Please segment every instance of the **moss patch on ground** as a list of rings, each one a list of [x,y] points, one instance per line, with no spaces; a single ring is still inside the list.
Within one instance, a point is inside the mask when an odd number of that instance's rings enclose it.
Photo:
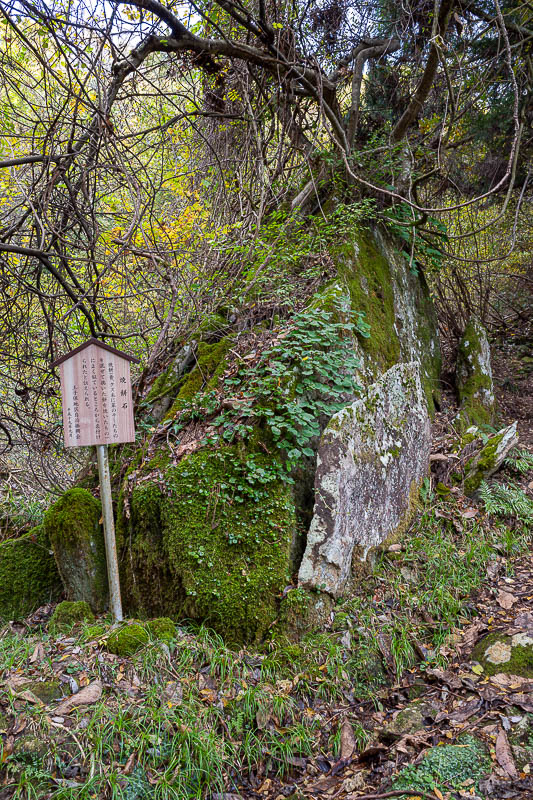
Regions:
[[[56,633],[62,631],[69,630],[72,626],[78,622],[94,622],[95,618],[90,606],[84,601],[62,601],[55,609],[49,623],[49,631]]]
[[[131,655],[149,643],[149,634],[143,625],[138,623],[133,623],[119,628],[111,633],[106,640],[106,647],[110,652],[123,657]]]
[[[101,505],[86,489],[74,488],[67,491],[46,513],[44,522],[45,528],[50,540],[58,568],[69,599],[75,601],[86,601],[94,611],[102,611],[106,607],[108,593],[105,548],[103,533],[99,522],[101,515]]]
[[[55,561],[50,549],[50,542],[44,529],[41,524],[20,538],[0,542],[0,619],[5,620],[23,618],[38,607],[59,598],[62,592],[62,585]]]
[[[441,792],[447,792],[452,789],[475,786],[491,770],[491,762],[482,743],[473,737],[469,736],[463,736],[457,745],[447,745],[434,747],[428,751],[419,765],[409,765],[403,769],[393,783],[393,791],[408,790],[433,791],[437,789]]]
[[[205,621],[229,641],[238,642],[261,638],[276,617],[278,608],[277,596],[287,584],[290,549],[295,532],[296,520],[291,488],[280,480],[270,457],[238,445],[191,454],[174,467],[163,459],[147,465],[148,474],[157,468],[152,480],[146,478],[133,489],[124,557],[126,575],[123,584],[128,587],[127,602],[143,616],[163,615]],[[164,475],[165,486],[161,484],[160,475]]]

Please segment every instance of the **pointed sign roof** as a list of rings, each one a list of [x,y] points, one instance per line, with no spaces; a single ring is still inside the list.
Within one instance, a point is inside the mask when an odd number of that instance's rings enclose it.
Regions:
[[[86,348],[87,346],[95,345],[124,359],[138,364],[141,360],[123,352],[93,337],[92,337],[79,346],[52,362],[51,367],[55,367]]]

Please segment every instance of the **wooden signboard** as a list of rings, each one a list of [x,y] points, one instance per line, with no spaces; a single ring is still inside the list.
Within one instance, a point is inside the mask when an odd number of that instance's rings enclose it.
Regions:
[[[60,370],[64,439],[65,447],[71,447],[112,444],[135,441],[135,435],[130,370],[130,362],[138,360],[93,338],[55,361],[52,366],[59,366]]]
[[[92,338],[52,363],[52,367],[60,366],[64,438],[65,447],[96,446],[99,476],[111,608],[115,622],[123,619],[117,554],[107,444],[135,441],[135,435],[130,370],[130,362],[139,360]]]

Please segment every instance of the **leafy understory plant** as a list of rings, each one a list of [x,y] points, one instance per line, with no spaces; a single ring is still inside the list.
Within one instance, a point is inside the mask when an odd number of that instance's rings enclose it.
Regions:
[[[234,407],[222,408],[215,391],[199,393],[179,413],[173,427],[175,433],[180,433],[191,420],[218,412],[212,423],[215,428],[204,440],[204,444],[232,443],[237,437],[246,438],[257,424],[264,424],[283,458],[283,468],[287,473],[303,459],[315,455],[311,445],[314,438],[320,435],[322,421],[329,418],[344,406],[360,389],[355,377],[359,362],[354,353],[353,338],[356,333],[364,337],[371,335],[362,313],[348,313],[340,307],[340,300],[333,299],[333,309],[309,308],[294,315],[288,327],[260,357],[254,366],[243,365],[238,371],[225,377],[222,383],[223,395],[235,398]]]
[[[490,484],[485,481],[481,485],[479,491],[480,497],[484,504],[485,508],[488,513],[507,518],[514,517],[525,523],[533,523],[533,501],[527,496],[523,490],[516,486],[511,484],[493,483]]]
[[[533,453],[523,449],[513,449],[510,453],[508,458],[504,462],[505,466],[512,471],[521,475],[524,475],[533,470]]]

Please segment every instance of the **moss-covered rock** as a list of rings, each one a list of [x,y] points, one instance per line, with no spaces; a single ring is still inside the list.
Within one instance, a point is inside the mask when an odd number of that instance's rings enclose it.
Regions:
[[[94,622],[95,617],[89,605],[84,601],[64,601],[58,604],[49,622],[49,628],[50,632],[54,633],[70,629],[75,624],[79,622]]]
[[[194,368],[182,378],[178,393],[167,415],[168,418],[172,418],[182,409],[202,390],[206,391],[217,386],[218,379],[226,367],[225,358],[233,342],[233,336],[228,336],[215,343],[200,342],[197,349]]]
[[[43,703],[47,705],[62,698],[64,694],[63,684],[61,684],[59,680],[49,680],[45,681],[34,681],[24,686],[24,689],[30,691]]]
[[[432,747],[417,766],[409,765],[400,771],[399,775],[393,782],[392,788],[396,791],[402,790],[424,791],[438,789],[441,793],[456,789],[476,787],[478,783],[491,769],[491,760],[487,754],[484,746],[479,740],[469,736],[463,736],[458,744]]]
[[[431,722],[435,717],[438,711],[438,707],[430,702],[426,702],[421,700],[416,700],[403,709],[399,711],[396,715],[380,732],[380,738],[386,741],[399,739],[405,735],[414,733],[424,728],[427,722]]]
[[[482,482],[495,473],[499,468],[509,452],[518,443],[517,423],[515,422],[490,437],[483,447],[466,463],[464,470],[463,485],[465,494],[472,494],[478,489]]]
[[[88,641],[96,640],[102,638],[106,634],[107,630],[107,626],[98,622],[97,624],[87,626],[83,632],[83,640]]]
[[[131,494],[129,519],[124,521],[127,529],[124,539],[126,549],[123,555],[125,603],[143,616],[166,615],[205,621],[232,642],[260,638],[276,618],[278,607],[277,597],[287,584],[291,546],[296,533],[296,518],[291,489],[280,477],[273,457],[240,445],[193,453],[174,466],[167,454],[148,464]]]
[[[333,246],[332,253],[340,277],[349,290],[353,312],[363,312],[370,331],[370,337],[357,337],[366,382],[371,382],[388,369],[401,361],[419,361],[421,365],[421,381],[431,414],[440,397],[440,378],[441,360],[436,317],[423,274],[414,274],[408,268],[403,257],[391,239],[381,231],[358,230],[352,239],[348,238]]]
[[[51,551],[48,536],[41,524],[20,538],[0,542],[0,619],[4,620],[21,618],[26,616],[38,607],[48,602],[56,600],[61,596],[62,588],[60,577]]]
[[[106,647],[110,652],[122,657],[125,657],[133,654],[146,645],[149,641],[149,635],[145,627],[137,622],[132,624],[121,626],[110,634],[106,641]]]
[[[175,638],[176,634],[176,624],[169,617],[159,617],[154,619],[150,620],[145,623],[145,627],[152,638],[158,640],[168,642]]]
[[[477,644],[472,652],[471,659],[481,664],[486,675],[493,675],[502,673],[529,678],[533,678],[533,637],[521,632],[511,636],[495,632],[488,635]]]
[[[456,383],[460,408],[460,412],[457,420],[462,428],[466,428],[472,425],[493,424],[495,409],[495,399],[491,364],[490,349],[487,334],[482,324],[477,318],[473,317],[468,323],[459,343],[456,368]]]
[[[44,524],[51,543],[57,565],[69,600],[87,602],[95,612],[99,612],[105,609],[108,599],[107,571],[103,532],[100,525],[101,505],[86,489],[74,488],[67,491],[46,513]]]

